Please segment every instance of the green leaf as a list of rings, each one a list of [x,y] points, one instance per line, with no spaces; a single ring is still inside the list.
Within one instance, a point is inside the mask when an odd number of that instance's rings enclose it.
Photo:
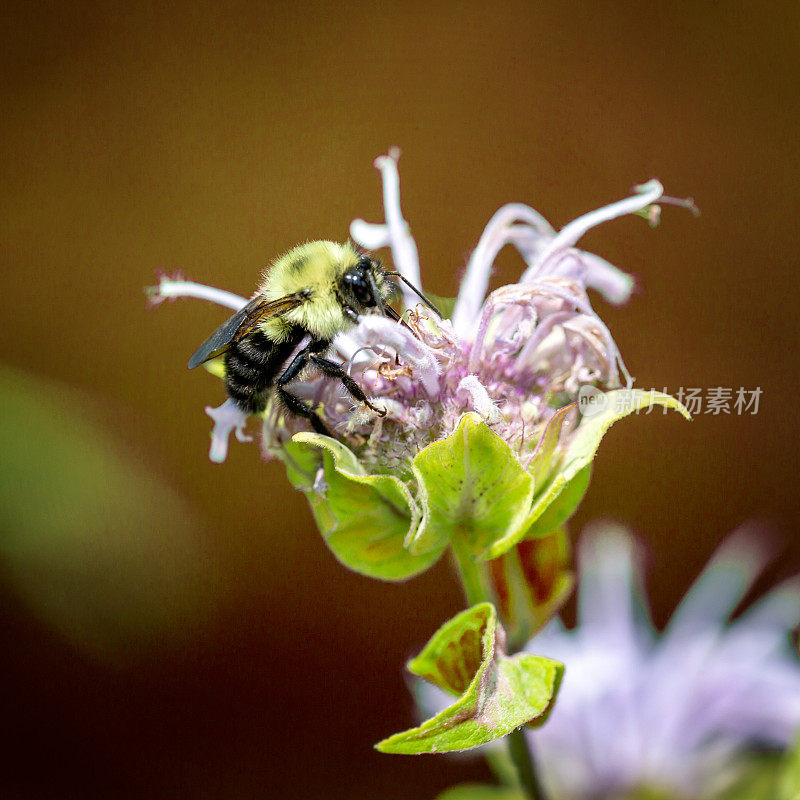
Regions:
[[[589,485],[591,476],[591,463],[581,470],[569,481],[565,484],[562,490],[525,532],[524,539],[532,539],[547,536],[553,531],[565,524],[574,513],[585,495]]]
[[[526,522],[534,490],[533,479],[524,469],[507,443],[494,433],[476,413],[466,413],[461,418],[452,435],[429,445],[417,454],[412,463],[412,469],[417,479],[422,513],[421,525],[409,540],[409,548],[414,552],[422,553],[441,548],[457,533],[463,536],[469,551],[481,558],[496,540],[514,537]]]
[[[493,658],[496,635],[496,619],[494,607],[489,603],[481,603],[460,613],[446,623],[434,634],[418,656],[407,663],[407,670],[457,697],[466,692],[486,658]]]
[[[552,468],[551,462],[563,430],[568,420],[568,415],[577,408],[577,403],[571,403],[557,410],[546,426],[534,452],[534,456],[529,469],[534,479],[538,491],[540,487],[544,485]]]
[[[457,615],[437,631],[420,654],[407,665],[411,672],[458,696],[453,704],[420,726],[390,737],[375,745],[378,750],[389,753],[410,754],[459,751],[476,747],[502,737],[525,724],[537,726],[544,722],[552,706],[563,672],[563,665],[550,659],[523,653],[510,657],[505,654],[505,632],[498,622],[495,608],[490,603],[481,603]]]
[[[285,461],[289,480],[298,488],[304,491],[323,537],[336,558],[346,567],[369,577],[390,581],[405,580],[429,568],[441,554],[443,547],[420,554],[412,554],[403,544],[417,527],[420,516],[418,507],[406,485],[395,476],[367,474],[355,455],[345,446],[332,438],[309,432],[296,434],[286,448]],[[322,481],[316,476],[321,466],[323,470]]]
[[[677,399],[662,393],[632,389],[606,392],[604,409],[590,416],[582,416],[575,430],[564,437],[564,427],[568,420],[567,410],[576,406],[570,406],[560,409],[545,429],[541,451],[535,457],[530,469],[533,474],[547,477],[538,481],[532,507],[525,523],[518,530],[510,530],[506,535],[495,541],[488,553],[488,557],[492,558],[500,555],[519,541],[583,469],[590,465],[607,430],[614,422],[652,404],[676,410],[687,419],[691,419],[689,412]],[[565,440],[558,448],[553,446],[553,438]]]
[[[624,799],[620,797],[620,800],[685,800],[685,797],[676,795],[673,791],[667,791],[663,789],[655,787],[640,787],[625,795]],[[755,800],[755,798],[749,798],[749,800]]]
[[[781,770],[778,782],[778,800],[800,800],[800,736],[792,748],[785,755],[782,761]]]
[[[525,800],[524,794],[519,789],[508,787],[500,787],[477,784],[460,784],[446,790],[437,796],[435,800]]]
[[[740,772],[736,780],[715,796],[714,800],[800,800],[800,737],[786,753],[763,753],[745,760],[739,764]]]

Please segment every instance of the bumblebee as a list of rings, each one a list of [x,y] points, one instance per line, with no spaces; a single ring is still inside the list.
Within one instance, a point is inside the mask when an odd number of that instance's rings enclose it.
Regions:
[[[351,243],[341,244],[329,241],[315,241],[297,246],[276,260],[266,273],[254,296],[244,307],[216,329],[187,362],[190,369],[224,354],[226,390],[230,398],[247,414],[258,414],[265,410],[271,392],[288,412],[307,419],[316,432],[331,436],[330,432],[311,406],[290,391],[290,385],[306,367],[314,367],[326,376],[340,381],[353,398],[381,416],[386,413],[371,403],[359,385],[345,371],[342,366],[325,357],[336,335],[354,327],[362,314],[376,312],[402,323],[401,319],[389,303],[399,290],[392,277],[402,279],[431,309],[436,310],[400,273],[387,271],[377,259],[356,249]]]

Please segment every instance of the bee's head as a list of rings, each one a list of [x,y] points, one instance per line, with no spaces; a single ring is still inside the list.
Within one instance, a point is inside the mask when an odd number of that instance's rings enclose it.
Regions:
[[[339,292],[345,313],[353,322],[357,321],[358,315],[375,308],[383,315],[401,323],[405,327],[412,330],[408,325],[388,303],[399,293],[399,287],[391,278],[397,278],[405,283],[420,300],[437,314],[441,316],[433,304],[400,273],[387,271],[378,260],[364,253],[360,253],[356,261],[344,271],[340,280]]]
[[[376,307],[380,312],[385,313],[386,305],[398,291],[396,284],[384,277],[384,270],[380,262],[363,253],[354,264],[346,269],[341,278],[340,289],[342,297],[347,307],[358,315]]]

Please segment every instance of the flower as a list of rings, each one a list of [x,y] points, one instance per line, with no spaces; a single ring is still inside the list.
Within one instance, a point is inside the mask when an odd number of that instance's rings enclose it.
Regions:
[[[736,756],[759,744],[784,748],[792,741],[800,724],[800,661],[790,644],[790,632],[800,621],[800,577],[775,587],[732,622],[729,618],[768,560],[767,550],[749,530],[735,533],[722,544],[659,635],[649,620],[639,560],[633,538],[621,528],[607,527],[585,534],[579,547],[578,620],[571,631],[556,619],[524,649],[565,662],[566,671],[555,706],[545,726],[527,733],[551,796],[563,800],[614,800],[647,788],[677,797],[706,798],[728,777]],[[430,688],[420,686],[419,697],[427,712],[447,703]]]
[[[452,433],[464,412],[476,411],[500,436],[519,451],[523,462],[528,464],[543,426],[554,416],[553,400],[575,401],[579,387],[588,383],[613,388],[632,381],[608,329],[591,307],[585,290],[595,288],[614,304],[628,300],[633,286],[632,278],[595,255],[574,249],[575,242],[591,227],[624,214],[645,212],[652,215],[655,201],[670,202],[657,180],[636,188],[636,195],[581,217],[558,233],[534,210],[518,202],[504,206],[491,219],[473,253],[450,320],[436,318],[403,286],[411,330],[380,316],[364,316],[354,331],[337,336],[334,345],[337,356],[348,364],[370,396],[380,398],[388,414],[383,418],[353,410],[350,397],[339,385],[315,373],[292,385],[294,394],[316,401],[328,426],[342,435],[368,469],[382,471],[409,470],[411,458],[425,445]],[[400,208],[397,150],[375,160],[383,177],[386,224],[374,225],[356,219],[351,226],[351,238],[369,250],[390,246],[396,269],[414,285],[421,285],[417,248]],[[208,299],[238,311],[247,301],[244,297],[179,279],[163,277],[151,293],[153,303],[180,296]],[[274,402],[265,414],[262,443],[265,454],[274,457],[295,432],[308,429],[303,420],[289,416]],[[502,287],[485,298],[493,260],[507,243],[517,248],[528,266],[519,283]],[[216,424],[211,453],[212,461],[225,460],[228,431],[241,430],[245,419],[229,401],[219,409],[206,409]]]
[[[628,299],[633,280],[604,260],[574,247],[590,227],[625,214],[642,214],[655,221],[659,202],[687,204],[664,196],[662,184],[654,180],[635,189],[635,195],[585,215],[556,232],[535,210],[517,203],[504,206],[492,217],[471,257],[450,318],[434,316],[404,285],[407,327],[379,315],[364,315],[353,329],[334,338],[333,351],[386,415],[356,407],[340,384],[313,372],[292,383],[292,392],[313,404],[338,441],[308,431],[307,421],[286,413],[277,401],[269,402],[263,416],[261,443],[264,456],[284,459],[292,481],[305,491],[329,545],[348,566],[378,577],[409,577],[442,552],[454,527],[477,532],[468,544],[476,557],[498,556],[522,538],[532,523],[590,463],[608,425],[643,406],[654,402],[686,412],[678,402],[664,395],[631,390],[625,408],[581,420],[576,404],[581,386],[610,391],[633,383],[610,333],[592,308],[586,291],[594,288],[615,304]],[[421,284],[417,249],[400,207],[396,150],[375,160],[383,180],[385,223],[352,222],[351,238],[368,249],[390,247],[396,269],[415,286]],[[330,508],[334,482],[339,492],[360,492],[374,524],[387,525],[392,547],[383,538],[359,540],[359,560],[334,548],[334,539],[352,544],[355,534],[341,535],[353,521],[354,498],[334,511]],[[210,458],[223,461],[231,431],[244,442],[246,415],[230,399],[217,409],[206,409],[215,421]],[[490,271],[496,255],[507,243],[516,247],[527,265],[519,283],[499,288],[486,297]],[[178,296],[203,297],[239,309],[247,300],[188,282],[163,279],[153,291],[154,300]],[[376,551],[393,561],[401,548],[413,557],[400,572],[375,570]],[[451,463],[451,482],[442,481],[442,464]],[[361,561],[363,547],[372,547],[369,565]],[[391,506],[378,515],[371,503]],[[315,450],[313,459],[302,456],[301,451]]]

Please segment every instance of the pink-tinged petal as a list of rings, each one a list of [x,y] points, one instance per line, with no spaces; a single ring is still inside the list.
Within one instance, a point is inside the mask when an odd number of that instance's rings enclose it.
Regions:
[[[630,536],[621,528],[607,526],[583,537],[578,562],[579,573],[578,610],[580,636],[584,646],[595,647],[611,644],[629,650],[640,646],[637,618],[641,611],[635,597],[641,594],[642,579],[640,557]]]
[[[494,341],[509,333],[513,328],[514,324],[520,321],[518,317],[514,316],[505,317],[508,312],[504,313],[504,328],[494,333],[490,341],[487,341],[487,333],[495,321],[498,313],[513,306],[528,308],[532,307],[531,292],[528,287],[517,284],[512,284],[501,288],[491,293],[482,308],[476,327],[473,321],[471,328],[475,331],[472,337],[468,367],[470,372],[476,372],[489,355],[486,351],[487,347],[491,348]]]
[[[634,278],[597,255],[571,248],[553,254],[546,263],[531,262],[535,265],[528,268],[522,276],[521,283],[532,282],[539,276],[571,278],[587,288],[592,288],[599,292],[611,303],[617,305],[625,303],[630,297],[635,284]]]
[[[554,253],[573,247],[586,232],[596,226],[612,219],[641,211],[654,204],[665,193],[662,184],[656,180],[652,180],[635,188],[637,194],[583,215],[567,225],[552,239],[539,255],[533,267],[534,271],[542,268]],[[534,274],[544,274],[542,271]]]
[[[354,242],[363,247],[369,250],[377,250],[381,248],[390,246],[390,238],[388,226],[384,224],[373,223],[369,223],[362,219],[354,219],[350,225],[350,235]]]
[[[394,349],[414,369],[414,379],[421,384],[430,398],[436,398],[439,393],[439,376],[441,369],[434,353],[407,329],[393,321],[382,317],[372,315],[363,317],[359,326],[359,331],[365,338]]]
[[[773,549],[761,531],[756,531],[749,525],[740,528],[724,540],[684,597],[671,619],[664,636],[664,644],[669,643],[673,637],[679,639],[695,629],[724,624],[771,559]]]
[[[466,375],[459,383],[457,389],[457,394],[461,393],[469,398],[469,402],[476,412],[484,419],[487,424],[491,425],[502,421],[503,417],[496,404],[491,398],[486,389],[475,375]]]
[[[459,335],[466,336],[479,314],[487,291],[491,268],[498,253],[508,243],[514,244],[525,258],[533,258],[556,233],[548,222],[532,208],[520,203],[511,203],[500,208],[489,221],[469,261],[452,316],[453,325]]]
[[[582,314],[591,319],[602,337],[606,353],[606,358],[611,369],[615,371],[614,365],[618,366],[626,386],[631,387],[634,381],[627,368],[608,328],[594,311],[585,293],[576,285],[571,286],[567,283],[560,283],[556,280],[544,280],[540,282],[530,282],[530,286],[538,291],[544,296],[548,295],[562,299]],[[614,379],[610,378],[611,385],[614,385]]]
[[[576,251],[585,269],[583,281],[588,288],[596,289],[609,302],[615,305],[621,305],[629,300],[635,286],[635,282],[632,276],[626,273],[599,256],[583,251]]]

